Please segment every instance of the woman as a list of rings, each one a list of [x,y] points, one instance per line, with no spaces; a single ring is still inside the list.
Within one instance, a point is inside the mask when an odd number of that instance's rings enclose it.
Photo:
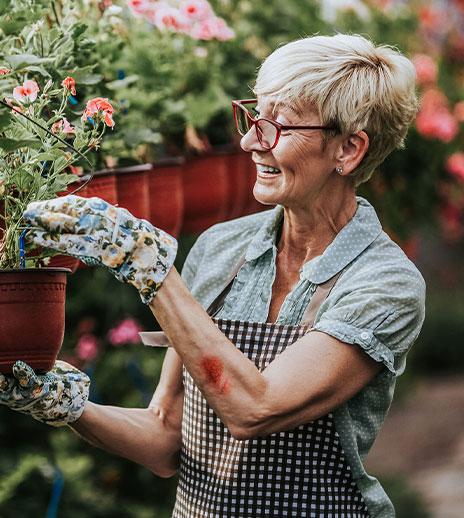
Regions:
[[[356,186],[365,181],[392,150],[401,146],[417,109],[414,87],[414,69],[411,62],[390,47],[377,47],[360,36],[337,35],[332,37],[318,36],[295,41],[278,49],[263,62],[255,85],[256,101],[233,101],[242,148],[250,153],[258,171],[253,193],[259,202],[277,206],[271,210],[216,225],[201,235],[188,256],[181,278],[173,267],[175,240],[150,225],[101,201],[70,197],[30,205],[24,218],[38,228],[30,233],[34,241],[108,267],[119,279],[136,285],[172,344],[165,357],[161,379],[148,409],[125,409],[88,403],[88,380],[78,371],[60,362],[47,377],[35,376],[23,362],[15,364],[15,378],[3,378],[1,402],[51,425],[69,424],[90,443],[143,464],[159,476],[172,476],[181,468],[174,517],[347,516],[394,517],[393,505],[377,480],[366,473],[363,463],[390,405],[396,378],[404,371],[406,354],[419,333],[424,317],[425,283],[415,267],[383,231],[372,206],[356,194]]]

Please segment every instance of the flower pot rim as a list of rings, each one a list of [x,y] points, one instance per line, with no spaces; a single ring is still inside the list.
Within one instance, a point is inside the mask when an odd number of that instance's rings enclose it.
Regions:
[[[13,273],[15,274],[23,272],[28,273],[40,273],[44,272],[49,273],[63,273],[70,274],[73,272],[69,268],[61,267],[34,267],[30,268],[18,268],[4,269],[0,269],[0,274],[4,274]]]

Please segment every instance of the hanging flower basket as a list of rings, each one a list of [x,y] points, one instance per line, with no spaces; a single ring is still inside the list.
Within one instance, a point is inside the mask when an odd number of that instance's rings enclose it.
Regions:
[[[158,161],[146,172],[149,186],[150,212],[150,220],[153,224],[176,237],[179,233],[184,215],[184,195],[182,178],[185,160],[181,157],[176,157]]]
[[[30,268],[19,269],[0,270],[0,372],[4,374],[11,374],[11,370],[15,361],[20,359],[30,364],[33,369],[40,371],[47,371],[52,368],[63,341],[65,324],[65,302],[67,275],[71,271],[63,268]]]
[[[184,191],[184,219],[181,232],[188,233],[200,233],[214,224],[225,220],[229,210],[228,204],[229,194],[229,155],[224,152],[216,152],[216,153],[198,157],[191,157],[187,160],[182,175],[182,179]]]

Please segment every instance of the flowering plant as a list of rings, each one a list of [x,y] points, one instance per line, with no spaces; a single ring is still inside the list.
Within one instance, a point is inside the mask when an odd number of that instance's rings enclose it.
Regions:
[[[105,126],[115,126],[112,118],[113,108],[107,99],[98,98],[89,100],[83,113],[81,123],[70,123],[66,116],[67,96],[76,89],[73,78],[68,77],[63,80],[61,88],[55,88],[51,80],[41,88],[35,80],[25,80],[22,85],[14,87],[11,98],[6,98],[5,105],[9,106],[9,110],[1,114],[0,161],[0,198],[2,205],[0,216],[2,224],[0,246],[0,268],[13,268],[19,266],[19,237],[24,228],[22,214],[29,202],[43,200],[55,197],[76,179],[75,175],[68,172],[71,165],[86,154],[89,149],[98,147],[104,132]],[[58,109],[54,107],[55,101],[59,101]],[[6,80],[9,74],[1,76]],[[35,257],[34,264],[40,259]]]
[[[233,45],[234,32],[221,17],[217,16],[211,4],[205,0],[165,1],[143,0],[122,1],[116,14],[114,3],[111,17],[103,18],[100,23],[111,18],[124,44],[107,64],[105,75],[114,79],[106,85],[121,108],[117,130],[104,141],[101,150],[107,166],[154,161],[165,155],[176,155],[192,149],[200,152],[210,146],[207,135],[214,144],[217,131],[208,131],[219,117],[223,128],[233,128],[229,117],[231,96],[223,79],[228,64],[225,59],[224,48]],[[227,136],[224,140],[228,142],[229,133],[226,129]]]
[[[25,0],[17,0],[0,15],[0,127],[0,268],[15,268],[19,266],[19,237],[24,228],[22,214],[29,202],[52,198],[65,190],[69,184],[76,181],[72,165],[78,161],[89,163],[88,152],[99,147],[105,128],[114,126],[113,115],[114,110],[107,98],[94,96],[101,92],[97,87],[103,78],[95,73],[94,66],[87,66],[81,61],[89,52],[93,44],[86,34],[86,28],[78,19],[77,13],[56,2],[37,1],[32,4]],[[43,264],[43,256],[37,255],[28,261],[28,267]],[[84,95],[92,98],[81,105]]]

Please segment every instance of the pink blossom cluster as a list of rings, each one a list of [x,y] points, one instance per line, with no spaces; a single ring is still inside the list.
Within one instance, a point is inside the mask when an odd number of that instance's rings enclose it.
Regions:
[[[107,337],[110,343],[114,346],[118,346],[127,344],[132,343],[140,343],[140,338],[138,333],[143,330],[139,323],[136,319],[130,317],[126,318],[120,322],[113,328],[109,330]]]
[[[98,340],[95,335],[90,333],[86,333],[81,335],[78,341],[76,348],[76,356],[80,359],[86,361],[90,361],[96,358],[98,354],[99,348],[99,344]]]
[[[113,128],[115,124],[113,118],[114,109],[107,98],[98,97],[89,100],[83,113],[82,118],[84,122],[91,118],[99,117],[109,127]],[[21,107],[12,105],[14,100],[21,104],[32,103],[37,99],[40,89],[35,80],[25,80],[22,85],[16,86],[13,90],[13,99],[7,99],[8,104],[13,108],[15,112],[22,112]],[[62,132],[66,134],[73,134],[75,129],[65,117],[52,125],[51,131],[54,133]],[[61,83],[64,91],[72,95],[76,95],[76,83],[74,78],[67,76]],[[11,70],[4,68],[0,68],[0,75],[7,75]]]
[[[464,152],[456,152],[451,155],[447,160],[445,166],[448,172],[457,178],[464,183]]]
[[[448,100],[444,93],[440,91],[437,87],[430,87],[424,93],[421,99],[420,109],[416,121],[416,127],[418,132],[426,138],[434,138],[446,143],[450,142],[455,138],[459,131],[459,126],[458,121],[454,115],[450,110]]]
[[[222,41],[231,40],[234,36],[234,32],[221,17],[216,16],[211,6],[207,0],[183,0],[175,4],[160,0],[128,0],[128,5],[134,16],[145,19],[160,30],[168,30],[185,34],[197,40],[211,40],[216,39]]]

